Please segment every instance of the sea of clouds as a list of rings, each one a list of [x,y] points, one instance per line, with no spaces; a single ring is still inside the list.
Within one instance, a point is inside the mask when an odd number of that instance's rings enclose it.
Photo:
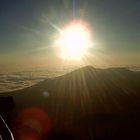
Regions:
[[[0,93],[5,92],[7,92],[21,89],[32,86],[33,85],[38,83],[39,82],[49,78],[53,78],[64,74],[69,72],[75,69],[78,69],[76,68],[71,68],[69,69],[52,70],[44,69],[35,70],[23,71],[18,72],[4,73],[0,73]],[[140,67],[128,67],[129,70],[136,71],[140,71]]]
[[[38,83],[39,82],[49,78],[58,77],[56,76],[62,75],[64,74],[64,70],[63,72],[59,70],[60,71],[44,70],[32,70],[28,71],[15,72],[9,73],[0,73],[0,93],[4,92],[8,92],[10,91],[22,89],[33,85]]]

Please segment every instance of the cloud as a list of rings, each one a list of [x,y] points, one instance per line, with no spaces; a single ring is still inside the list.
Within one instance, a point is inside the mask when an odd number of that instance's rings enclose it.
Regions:
[[[31,86],[41,81],[47,79],[45,78],[50,78],[52,77],[52,73],[48,72],[44,70],[40,70],[38,71],[25,71],[12,73],[6,74],[0,74],[0,92],[5,92],[21,89]]]
[[[56,77],[64,74],[65,73],[69,72],[75,69],[70,67],[71,68],[63,69],[65,68],[61,69],[48,69],[42,68],[35,70],[23,71],[15,72],[7,74],[3,73],[0,73],[0,93],[5,92],[17,90],[32,86],[32,85],[36,84],[41,81],[46,80],[44,79]]]

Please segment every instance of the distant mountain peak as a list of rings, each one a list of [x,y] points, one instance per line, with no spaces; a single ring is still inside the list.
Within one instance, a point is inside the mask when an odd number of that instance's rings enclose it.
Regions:
[[[88,65],[83,67],[80,69],[91,70],[96,70],[96,68],[92,67],[94,66]]]
[[[77,69],[65,74],[66,75],[61,76],[63,77],[67,76],[70,75],[68,76],[75,75],[76,76],[85,75],[83,76],[88,75],[97,71],[99,69],[97,69],[90,65],[86,66],[85,66]]]
[[[131,72],[128,68],[124,67],[114,67],[112,68],[108,68],[107,70],[120,72]]]

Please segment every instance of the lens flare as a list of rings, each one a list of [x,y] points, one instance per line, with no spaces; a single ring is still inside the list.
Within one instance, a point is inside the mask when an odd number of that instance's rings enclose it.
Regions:
[[[56,44],[59,49],[58,50],[60,54],[60,57],[64,59],[81,60],[86,54],[91,43],[90,34],[88,27],[81,22],[72,22],[72,23],[62,30],[62,31],[60,35],[56,41]]]
[[[28,108],[26,109],[21,111],[17,116],[15,120],[14,131],[15,138],[19,140],[39,140],[43,137],[47,137],[47,135],[48,135],[51,128],[50,129],[51,124],[50,126],[50,121],[48,116],[46,112],[39,108]]]

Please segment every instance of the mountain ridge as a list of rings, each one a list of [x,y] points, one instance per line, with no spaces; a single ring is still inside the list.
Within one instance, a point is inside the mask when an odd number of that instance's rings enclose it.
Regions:
[[[15,110],[17,114],[22,110],[30,108],[38,108],[42,109],[46,111],[51,121],[52,126],[54,131],[63,133],[73,137],[77,140],[92,140],[93,138],[91,135],[91,132],[95,139],[101,139],[108,138],[112,139],[116,138],[117,139],[116,135],[118,135],[119,139],[125,138],[129,139],[128,132],[133,132],[132,133],[134,138],[138,132],[137,126],[139,123],[140,109],[139,111],[140,105],[139,103],[140,99],[140,73],[131,71],[124,68],[97,69],[90,66],[86,66],[63,75],[52,79],[47,79],[37,84],[22,90],[10,92],[6,94],[3,93],[4,96],[12,95],[14,99],[16,106]],[[135,128],[135,133],[131,130]]]
[[[86,66],[68,73],[58,77],[51,79],[47,79],[37,84],[27,88],[17,91],[10,92],[1,94],[0,95],[3,96],[13,95],[16,101],[20,102],[20,100],[28,100],[28,102],[32,101],[33,104],[34,100],[36,105],[36,101],[40,103],[39,99],[43,100],[45,94],[47,93],[48,98],[57,98],[54,100],[59,100],[67,98],[71,100],[72,101],[87,102],[85,101],[91,98],[95,98],[99,100],[104,100],[107,102],[108,98],[116,98],[115,101],[119,96],[124,98],[123,100],[128,98],[126,95],[125,99],[123,96],[128,94],[129,95],[138,96],[140,91],[139,86],[140,77],[139,73],[130,71],[125,68],[120,68],[98,69],[94,68],[91,66]],[[102,98],[104,99],[99,99]]]

